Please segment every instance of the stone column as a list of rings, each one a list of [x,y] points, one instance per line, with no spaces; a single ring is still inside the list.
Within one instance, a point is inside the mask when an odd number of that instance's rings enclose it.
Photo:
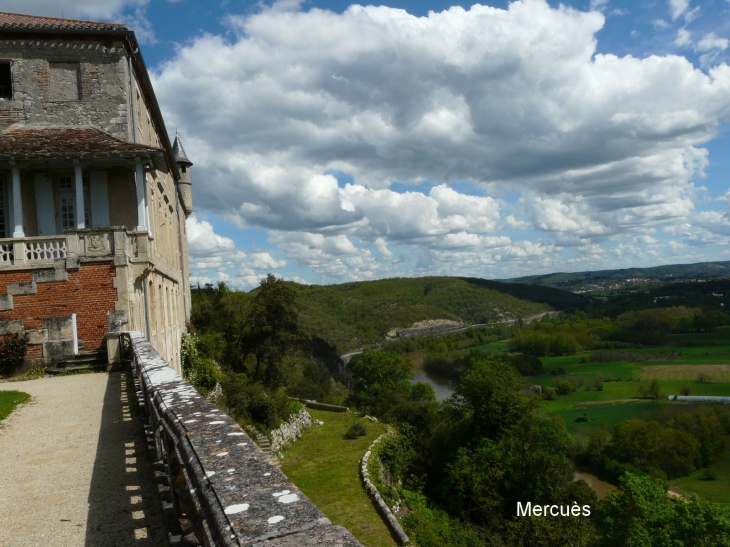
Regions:
[[[13,237],[19,238],[25,237],[24,229],[21,184],[19,168],[16,166],[12,166],[12,196],[13,206],[14,228]]]
[[[76,222],[78,229],[85,229],[85,208],[84,203],[83,180],[82,169],[80,164],[76,162],[75,169],[75,189],[76,197],[75,195],[77,217]]]
[[[144,172],[144,166],[140,158],[136,158],[136,188],[138,207],[138,222],[137,231],[149,231],[147,209],[146,176]]]

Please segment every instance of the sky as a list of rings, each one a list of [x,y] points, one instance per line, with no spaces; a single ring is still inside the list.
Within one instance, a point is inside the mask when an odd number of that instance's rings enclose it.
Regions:
[[[304,283],[325,284],[390,277],[441,275],[507,278],[561,271],[578,271],[730,259],[730,0],[531,0],[466,3],[432,0],[385,0],[385,4],[359,5],[337,0],[222,1],[180,0],[0,0],[0,11],[126,22],[138,37],[171,138],[178,131],[191,162],[195,211],[187,223],[193,283],[224,282],[236,288],[251,289],[267,272]]]

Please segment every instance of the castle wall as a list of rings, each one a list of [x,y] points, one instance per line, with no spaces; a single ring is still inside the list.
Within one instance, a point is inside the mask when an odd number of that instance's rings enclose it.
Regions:
[[[84,125],[95,126],[121,139],[128,140],[129,100],[128,90],[129,84],[127,56],[121,42],[105,44],[97,40],[59,39],[12,39],[0,41],[0,60],[10,60],[13,83],[13,99],[0,101],[0,130],[14,123],[30,125]]]

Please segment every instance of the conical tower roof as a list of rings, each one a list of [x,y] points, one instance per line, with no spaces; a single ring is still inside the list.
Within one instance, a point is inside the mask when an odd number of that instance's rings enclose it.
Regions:
[[[193,164],[187,157],[179,137],[176,133],[176,137],[173,146],[173,154],[177,163],[188,166],[192,166]]]

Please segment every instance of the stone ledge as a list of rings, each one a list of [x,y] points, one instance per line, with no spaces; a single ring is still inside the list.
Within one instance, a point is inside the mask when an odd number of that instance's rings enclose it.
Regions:
[[[268,458],[234,420],[209,403],[171,368],[138,332],[126,333],[131,341],[134,365],[150,426],[165,449],[165,466],[171,478],[170,484],[178,484],[178,503],[191,522],[201,544],[233,546],[270,545],[274,546],[303,545],[333,545],[359,547],[360,543],[346,530],[334,527],[322,513]]]
[[[68,274],[66,270],[62,268],[57,269],[50,269],[34,270],[32,273],[32,280],[37,283],[44,283],[53,282],[68,281]]]
[[[26,282],[7,283],[7,293],[14,296],[26,295],[30,295],[37,294],[37,287],[35,281]]]

